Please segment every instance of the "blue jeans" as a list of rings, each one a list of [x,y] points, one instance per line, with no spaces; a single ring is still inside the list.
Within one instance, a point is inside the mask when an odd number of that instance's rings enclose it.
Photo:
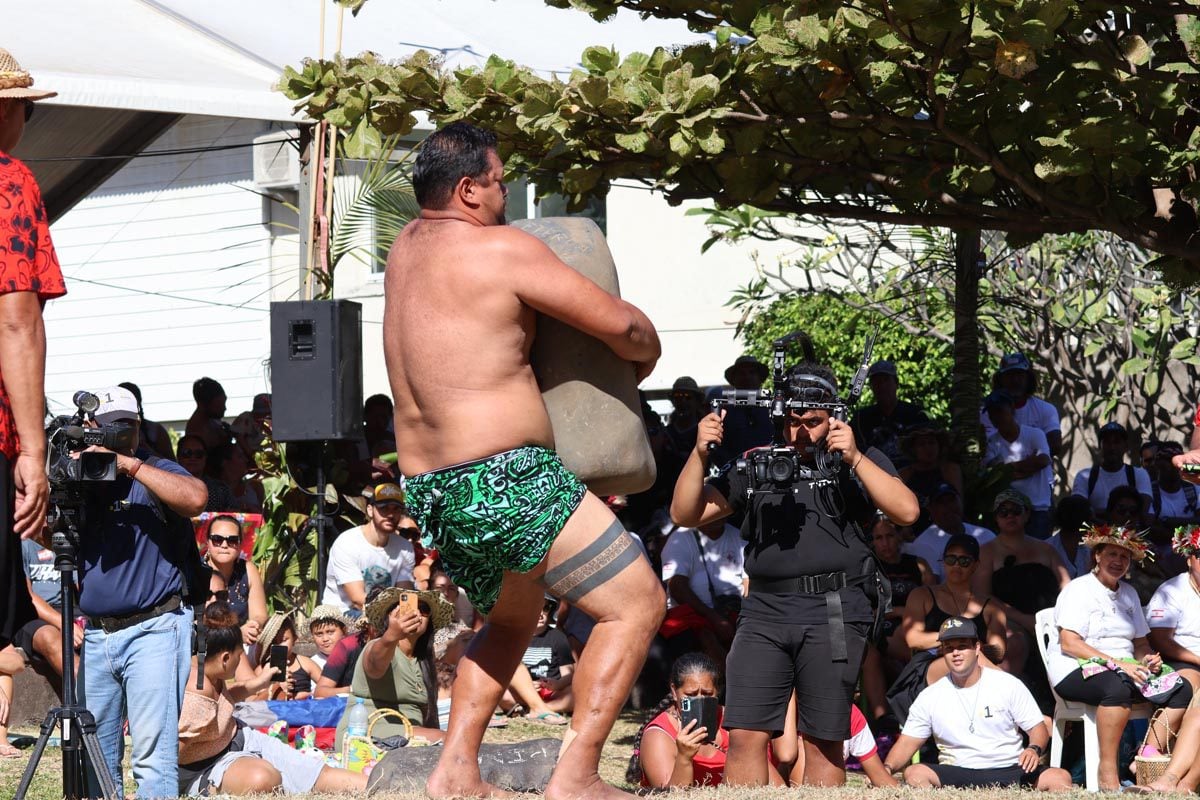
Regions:
[[[86,631],[78,672],[79,701],[95,716],[100,746],[119,797],[124,795],[121,766],[124,752],[123,725],[127,717],[132,741],[131,767],[139,798],[173,798],[178,796],[178,719],[191,663],[192,609],[184,607],[111,634],[90,626]],[[92,778],[92,788],[98,797],[98,786]]]

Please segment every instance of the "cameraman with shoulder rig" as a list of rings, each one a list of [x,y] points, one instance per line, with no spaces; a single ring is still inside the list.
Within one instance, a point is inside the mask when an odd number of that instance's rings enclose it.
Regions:
[[[176,463],[144,451],[137,457],[139,420],[136,398],[125,388],[111,387],[94,392],[100,402],[88,426],[123,428],[126,445],[115,454],[116,480],[88,483],[88,504],[79,544],[79,610],[89,618],[78,674],[79,700],[94,715],[105,762],[122,796],[123,727],[127,716],[132,743],[131,766],[139,797],[175,797],[178,793],[178,722],[191,660],[192,609],[185,601],[186,547],[195,547],[188,518],[201,513],[208,499],[205,484]],[[111,453],[95,444],[84,453]]]
[[[724,724],[731,734],[724,782],[729,784],[766,785],[766,745],[783,730],[788,701],[794,689],[798,699],[798,728],[804,739],[804,784],[828,786],[845,783],[843,743],[850,733],[850,709],[873,613],[871,596],[876,590],[876,566],[863,529],[876,507],[898,524],[911,524],[918,516],[918,501],[899,479],[891,462],[878,450],[858,451],[852,430],[844,420],[846,406],[837,395],[836,379],[828,368],[808,361],[794,366],[784,382],[782,340],[776,343],[776,387],[772,413],[778,427],[776,446],[752,451],[706,483],[710,447],[723,441],[723,414],[711,413],[699,423],[697,442],[676,484],[670,512],[676,524],[693,528],[730,515],[744,515],[745,572],[750,582],[727,663],[727,700]]]

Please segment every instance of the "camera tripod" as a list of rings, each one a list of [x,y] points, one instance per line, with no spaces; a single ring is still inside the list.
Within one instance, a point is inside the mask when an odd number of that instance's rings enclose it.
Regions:
[[[58,518],[66,524],[66,529],[53,532],[52,547],[55,554],[55,568],[59,571],[61,595],[62,705],[50,709],[40,728],[40,733],[15,795],[15,800],[24,800],[37,767],[53,730],[61,725],[61,746],[63,761],[63,795],[66,800],[82,800],[91,796],[87,786],[87,770],[90,766],[96,777],[105,800],[120,800],[104,759],[96,731],[96,723],[92,714],[77,701],[74,666],[74,607],[73,603],[74,575],[77,570],[75,542],[79,539],[69,510]]]

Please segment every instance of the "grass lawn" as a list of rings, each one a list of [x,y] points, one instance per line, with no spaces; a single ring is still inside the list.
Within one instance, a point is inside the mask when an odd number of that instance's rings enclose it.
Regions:
[[[694,797],[715,800],[750,800],[754,798],[793,798],[797,800],[817,800],[835,795],[841,800],[865,800],[899,796],[924,796],[928,793],[908,789],[892,790],[873,790],[858,776],[852,773],[848,787],[838,790],[797,788],[793,789],[763,789],[731,788],[699,789],[688,792]],[[640,712],[627,712],[617,723],[604,751],[600,774],[609,782],[625,787],[624,775],[636,731],[642,720]],[[31,787],[28,800],[61,800],[61,758],[58,748],[47,748]],[[561,738],[562,728],[512,720],[507,728],[488,730],[486,741],[505,742],[548,737]],[[11,800],[27,763],[27,757],[0,760],[0,800]],[[945,798],[948,791],[952,797],[970,796],[974,800],[1030,800],[1030,793],[1019,790],[978,790],[974,791],[938,790],[937,797]],[[424,796],[415,792],[373,795],[383,800],[421,800]],[[1089,796],[1080,789],[1067,796],[1076,800]],[[37,731],[33,729],[20,729],[13,732],[35,736]],[[335,800],[337,795],[311,795]],[[128,785],[130,781],[126,762],[126,780]]]

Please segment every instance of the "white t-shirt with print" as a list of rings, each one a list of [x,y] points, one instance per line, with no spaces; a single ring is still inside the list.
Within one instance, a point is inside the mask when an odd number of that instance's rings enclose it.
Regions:
[[[415,565],[415,553],[412,544],[401,536],[390,535],[385,546],[378,547],[365,540],[365,525],[343,531],[334,541],[329,554],[326,583],[321,603],[339,606],[343,610],[350,609],[350,600],[342,588],[342,584],[364,580],[364,571],[371,567],[379,567],[387,571],[393,586],[400,582],[413,580],[413,569]]]
[[[710,579],[718,595],[740,595],[744,576],[744,542],[738,529],[726,524],[720,537],[713,539],[690,528],[680,528],[671,533],[662,549],[662,579],[665,584],[678,575],[689,578],[689,585],[700,601],[710,608],[714,607],[709,586]],[[668,609],[681,604],[668,594]],[[697,534],[703,548],[703,560],[696,543]]]
[[[1166,581],[1155,592],[1147,608],[1147,619],[1150,629],[1174,629],[1174,640],[1183,647],[1200,656],[1200,596],[1192,587],[1189,573],[1185,572]]]
[[[1114,659],[1133,657],[1133,639],[1148,636],[1149,628],[1135,589],[1122,580],[1115,591],[1110,591],[1093,573],[1089,572],[1070,582],[1058,596],[1055,607],[1055,626],[1075,632],[1090,646]],[[1051,685],[1056,685],[1079,667],[1077,660],[1062,653],[1060,643],[1057,638],[1049,644],[1047,670]]]
[[[998,432],[989,437],[983,463],[987,465],[1017,462],[1040,454],[1050,457],[1050,449],[1045,435],[1040,429],[1025,425],[1020,425],[1017,440],[1010,442]],[[1026,477],[1012,481],[1012,488],[1026,495],[1030,500],[1034,510],[1049,510],[1051,503],[1051,497],[1054,478],[1050,460],[1047,465],[1040,470]]]
[[[1094,512],[1101,513],[1105,511],[1110,492],[1116,487],[1129,485],[1126,465],[1120,466],[1116,471],[1110,472],[1103,470],[1098,464],[1084,469],[1077,473],[1073,482],[1072,495],[1089,498]],[[1146,470],[1140,467],[1133,467],[1134,484],[1138,494],[1152,498],[1152,487],[1149,475]],[[1089,478],[1093,469],[1099,470],[1099,475],[1092,491],[1089,496],[1088,489]]]
[[[923,740],[933,736],[938,748],[940,763],[971,769],[1010,767],[1018,763],[1023,744],[1020,731],[1029,731],[1043,722],[1043,717],[1028,688],[1018,678],[995,669],[981,668],[980,678],[972,687],[960,688],[947,675],[921,691],[911,707],[902,734]]]

